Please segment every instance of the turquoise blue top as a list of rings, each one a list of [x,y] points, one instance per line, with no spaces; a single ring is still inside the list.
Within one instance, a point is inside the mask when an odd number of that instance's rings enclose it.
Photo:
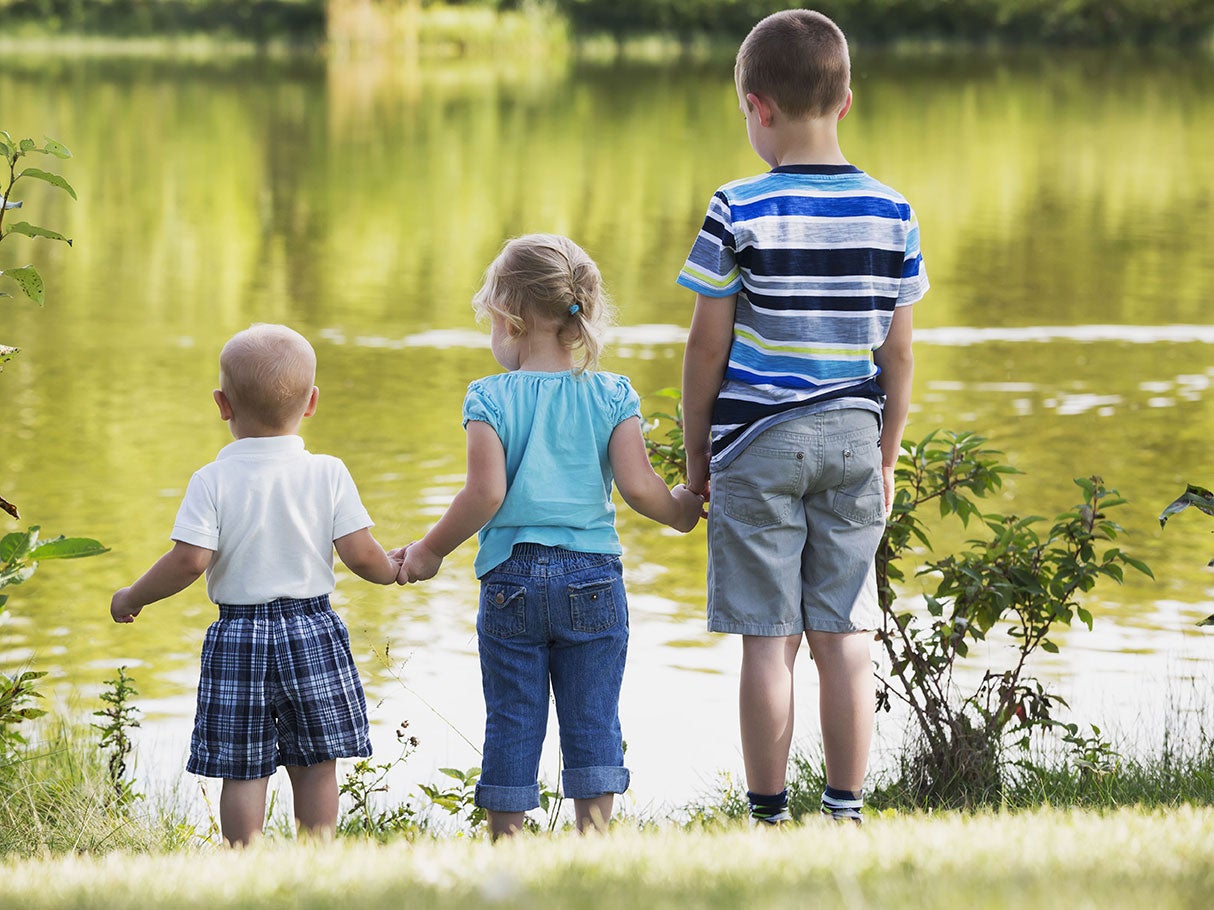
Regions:
[[[478,532],[479,550],[474,565],[479,578],[509,557],[514,544],[526,542],[590,553],[621,554],[621,545],[614,525],[615,509],[611,499],[613,477],[607,450],[613,429],[622,421],[640,414],[639,397],[625,377],[606,372],[560,373],[512,371],[471,382],[464,402],[463,421],[483,421],[492,427],[504,446],[508,492],[496,515]]]

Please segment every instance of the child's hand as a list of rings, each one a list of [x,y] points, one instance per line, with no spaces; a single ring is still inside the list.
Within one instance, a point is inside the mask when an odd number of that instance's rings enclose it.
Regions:
[[[113,621],[120,623],[132,623],[134,619],[142,610],[142,606],[131,605],[130,587],[124,587],[115,593],[112,598],[110,610]]]
[[[409,583],[427,580],[435,576],[441,566],[443,558],[435,554],[419,540],[407,546],[401,572]]]
[[[386,555],[395,573],[394,581],[398,584],[403,584],[401,572],[405,548],[401,547],[388,551]]]
[[[882,466],[885,517],[888,519],[891,515],[894,501],[895,491],[895,470],[894,466]]]
[[[683,533],[690,532],[696,525],[704,512],[705,497],[693,492],[684,485],[680,484],[671,489],[671,494],[678,507],[677,519],[670,526]]]

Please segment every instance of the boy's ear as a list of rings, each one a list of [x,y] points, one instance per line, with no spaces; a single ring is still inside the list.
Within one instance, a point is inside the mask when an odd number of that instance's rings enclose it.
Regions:
[[[318,387],[313,386],[309,400],[303,416],[305,417],[309,417],[313,416],[317,408],[318,403],[319,391]]]
[[[234,413],[229,400],[224,392],[220,389],[213,390],[213,397],[215,402],[218,407],[221,419],[225,421],[229,421],[233,418]]]
[[[758,112],[760,124],[764,127],[771,127],[773,122],[773,118],[775,107],[772,101],[764,96],[753,93],[749,93],[745,96],[748,104]]]
[[[837,120],[841,120],[846,116],[849,111],[853,101],[853,95],[851,90],[849,89],[844,102],[837,115]]]

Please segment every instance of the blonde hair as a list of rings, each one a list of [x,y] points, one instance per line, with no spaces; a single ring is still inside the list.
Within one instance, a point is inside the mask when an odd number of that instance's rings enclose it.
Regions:
[[[235,411],[245,414],[263,426],[276,429],[287,425],[306,410],[315,379],[316,357],[312,346],[302,335],[286,326],[270,324],[255,324],[233,336],[224,346],[220,355],[220,386]]]
[[[611,319],[611,309],[598,267],[587,253],[569,238],[559,235],[536,233],[507,240],[499,254],[486,270],[482,285],[473,298],[472,305],[479,318],[496,316],[504,320],[512,337],[521,337],[538,324],[555,325],[559,340],[568,348],[581,350],[581,360],[574,372],[596,369],[601,348],[601,333]]]
[[[837,111],[845,101],[850,84],[850,61],[846,38],[837,25],[825,15],[811,10],[793,9],[774,13],[758,22],[744,40],[738,52],[735,67],[735,79],[742,95],[753,93],[771,99],[784,114],[794,119],[827,116]]]

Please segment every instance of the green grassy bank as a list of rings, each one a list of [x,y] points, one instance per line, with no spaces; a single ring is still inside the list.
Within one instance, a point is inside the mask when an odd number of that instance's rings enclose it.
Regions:
[[[10,862],[1,867],[0,907],[90,908],[99,907],[399,908],[540,907],[616,908],[849,907],[949,908],[1150,907],[1154,910],[1205,907],[1214,884],[1214,810],[1185,808],[1165,813],[1126,809],[1107,814],[1043,810],[1032,813],[877,817],[860,829],[816,821],[795,828],[754,830],[739,826],[697,831],[619,829],[604,837],[530,836],[497,845],[470,839],[382,845],[351,841],[320,845],[274,843],[242,853],[210,849],[161,855],[80,855]]]

